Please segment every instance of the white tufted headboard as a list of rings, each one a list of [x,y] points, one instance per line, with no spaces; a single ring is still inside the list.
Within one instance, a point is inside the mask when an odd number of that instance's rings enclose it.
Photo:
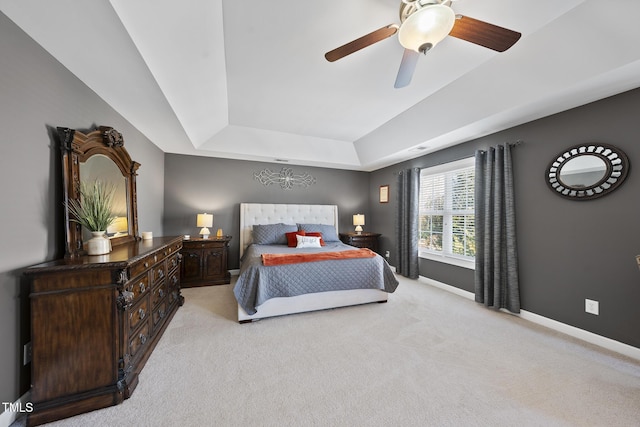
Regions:
[[[337,205],[282,204],[274,204],[240,203],[240,257],[242,257],[245,248],[252,243],[252,229],[253,225],[262,224],[272,224],[283,223],[288,224],[305,223],[334,225],[338,233],[338,210]]]

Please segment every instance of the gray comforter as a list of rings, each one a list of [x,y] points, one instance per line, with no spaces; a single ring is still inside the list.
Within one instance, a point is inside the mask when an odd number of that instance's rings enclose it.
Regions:
[[[268,300],[277,297],[289,297],[303,294],[338,290],[359,289],[379,289],[389,292],[394,292],[398,285],[398,281],[385,259],[378,255],[373,258],[367,258],[321,261],[273,266],[264,266],[261,259],[262,253],[290,253],[353,250],[353,247],[339,242],[327,242],[326,246],[319,248],[291,248],[286,245],[249,245],[243,256],[239,277],[234,288],[234,293],[239,304],[250,315],[256,313],[256,307]]]

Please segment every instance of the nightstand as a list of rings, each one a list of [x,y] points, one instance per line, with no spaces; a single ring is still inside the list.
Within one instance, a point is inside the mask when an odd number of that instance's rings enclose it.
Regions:
[[[355,232],[350,232],[346,233],[339,233],[340,239],[343,243],[356,247],[361,248],[366,248],[370,249],[375,252],[378,252],[378,239],[381,234],[380,233],[364,232],[359,233]]]
[[[232,238],[231,236],[225,236],[221,237],[214,237],[207,239],[197,238],[183,239],[181,271],[181,287],[189,287],[213,285],[226,284],[230,284],[230,275],[227,264],[229,243]]]

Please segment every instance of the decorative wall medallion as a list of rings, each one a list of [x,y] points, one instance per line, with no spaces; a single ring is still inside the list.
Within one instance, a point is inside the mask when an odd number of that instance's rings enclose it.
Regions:
[[[316,179],[308,173],[298,174],[294,174],[293,169],[284,167],[280,172],[276,172],[266,169],[258,173],[254,173],[254,178],[266,186],[273,184],[279,184],[284,190],[289,190],[293,188],[293,186],[300,186],[305,188],[315,183]]]

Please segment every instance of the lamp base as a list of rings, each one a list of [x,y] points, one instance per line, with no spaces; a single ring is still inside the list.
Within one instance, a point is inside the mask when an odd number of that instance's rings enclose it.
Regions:
[[[207,228],[205,227],[200,230],[200,234],[202,239],[208,239],[210,234],[210,230]]]
[[[361,234],[363,230],[362,226],[359,225],[355,227],[355,231],[357,234]]]

